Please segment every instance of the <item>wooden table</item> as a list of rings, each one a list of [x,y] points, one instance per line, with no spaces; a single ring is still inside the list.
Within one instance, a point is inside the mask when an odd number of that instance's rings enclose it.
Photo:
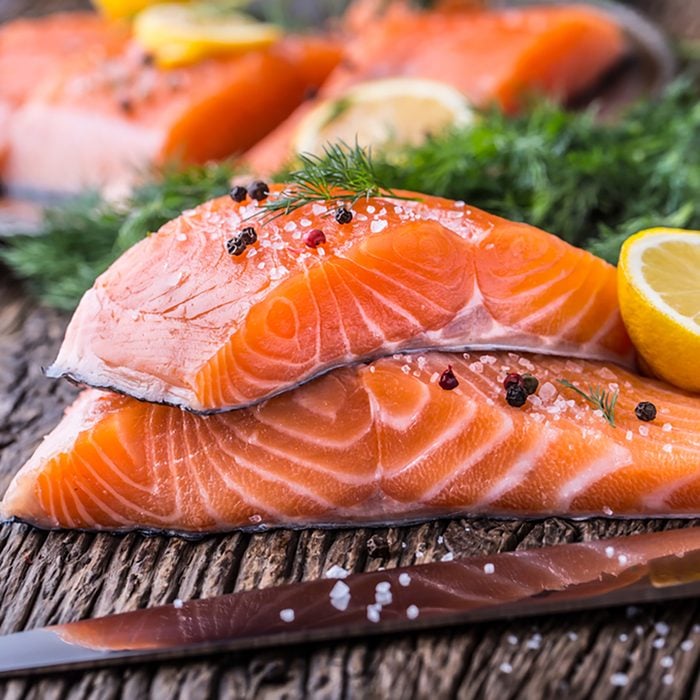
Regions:
[[[176,663],[136,666],[0,683],[1,698],[205,698],[210,696],[293,698],[307,696],[326,698],[423,697],[506,698],[700,698],[700,607],[695,600],[677,603],[441,630],[437,632],[307,646]],[[190,542],[177,537],[39,531],[22,524],[0,524],[0,634],[173,601],[320,577],[334,563],[356,572],[431,561],[453,551],[455,555],[496,552],[695,524],[681,521],[536,520],[525,522],[459,518],[409,527],[217,535]],[[43,436],[57,423],[63,408],[76,393],[68,383],[45,380],[40,369],[54,358],[67,319],[59,313],[36,307],[0,269],[0,493]],[[3,0],[0,13],[7,13],[16,0]],[[48,2],[22,3],[42,12]],[[626,685],[613,685],[617,673]]]

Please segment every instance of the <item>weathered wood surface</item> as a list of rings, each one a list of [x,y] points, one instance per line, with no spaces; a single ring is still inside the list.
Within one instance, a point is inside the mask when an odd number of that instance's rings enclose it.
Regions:
[[[186,662],[144,666],[0,682],[0,698],[204,698],[214,696],[292,698],[306,696],[329,698],[417,697],[510,698],[700,698],[700,606],[694,600],[680,603],[476,626],[364,641],[318,645]],[[431,561],[451,550],[455,555],[502,551],[689,524],[663,521],[604,521],[570,522],[558,519],[522,523],[482,520],[447,520],[414,527],[219,535],[192,542],[173,537],[117,536],[63,532],[42,532],[20,524],[0,524],[0,634],[172,601],[319,577],[334,563],[356,571]],[[40,368],[52,360],[66,322],[60,314],[33,307],[0,270],[0,495],[13,474],[57,420],[76,390],[68,384],[43,379]],[[40,14],[53,8],[85,5],[82,0],[0,0],[0,22],[22,10]],[[614,673],[626,674],[628,684],[621,688],[610,683]]]

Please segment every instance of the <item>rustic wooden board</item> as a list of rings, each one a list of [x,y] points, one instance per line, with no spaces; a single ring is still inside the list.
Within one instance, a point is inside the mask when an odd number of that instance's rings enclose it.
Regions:
[[[681,603],[476,626],[364,641],[318,645],[207,659],[196,662],[163,664],[0,682],[0,698],[202,698],[214,696],[292,698],[306,696],[329,698],[414,697],[512,698],[573,697],[686,698],[700,697],[700,606],[694,600]],[[220,535],[190,542],[174,537],[43,532],[21,524],[0,524],[0,634],[167,602],[319,577],[334,563],[356,572],[430,561],[452,551],[455,555],[496,552],[692,524],[666,521],[604,521],[571,522],[560,519],[522,522],[465,519],[435,522],[413,527]],[[69,384],[44,379],[40,368],[52,360],[67,320],[59,314],[34,307],[0,268],[0,493],[43,436],[53,427],[76,392]],[[0,0],[0,21],[22,12],[43,13],[52,9],[86,5],[85,0]],[[614,673],[626,674],[628,684],[621,688],[610,683]]]

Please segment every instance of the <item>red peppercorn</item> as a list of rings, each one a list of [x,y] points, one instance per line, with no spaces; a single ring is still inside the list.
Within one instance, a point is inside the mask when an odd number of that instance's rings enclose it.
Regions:
[[[438,382],[440,387],[444,390],[450,391],[456,388],[459,384],[459,382],[454,374],[452,370],[452,366],[448,365],[447,369],[441,374]]]
[[[319,229],[312,229],[305,234],[303,241],[307,247],[315,248],[325,243],[327,239],[323,231]]]
[[[509,373],[505,378],[503,382],[504,389],[508,389],[512,385],[523,386],[523,378],[520,374],[516,373]]]

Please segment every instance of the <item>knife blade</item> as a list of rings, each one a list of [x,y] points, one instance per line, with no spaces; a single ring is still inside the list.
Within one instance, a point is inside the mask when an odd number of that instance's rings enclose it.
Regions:
[[[0,637],[0,677],[53,672],[62,670],[189,657],[324,640],[333,640],[494,620],[698,596],[700,592],[700,526],[675,530],[446,561],[351,575],[344,579],[322,579],[195,600],[65,624]]]

